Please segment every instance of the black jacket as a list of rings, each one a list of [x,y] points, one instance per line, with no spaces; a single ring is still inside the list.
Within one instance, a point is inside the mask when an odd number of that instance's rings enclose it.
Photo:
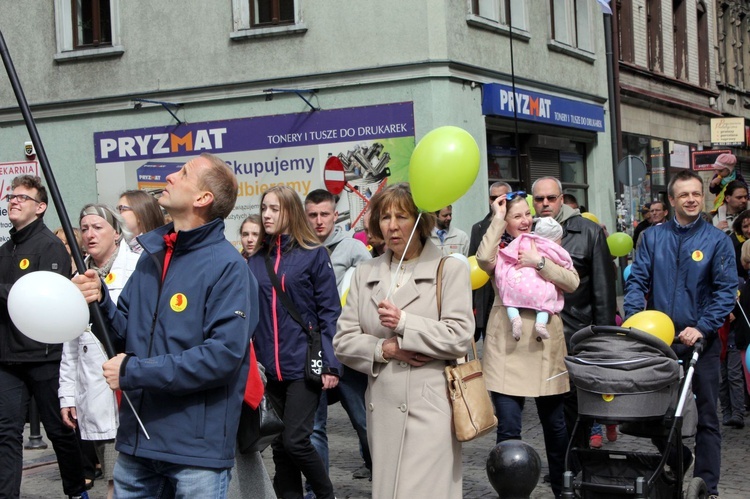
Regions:
[[[490,280],[483,286],[473,292],[473,308],[475,313],[476,329],[485,329],[494,300],[494,292]],[[491,222],[492,215],[491,211],[484,219],[476,223],[472,226],[470,239],[469,256],[476,255],[477,250]]]
[[[566,343],[569,343],[571,336],[578,331],[590,325],[602,326],[615,324],[616,305],[615,270],[606,240],[605,233],[599,225],[577,214],[562,222],[564,230],[562,246],[571,256],[574,266],[580,277],[580,284],[574,292],[564,294],[565,305],[560,315],[563,321]]]
[[[31,272],[43,270],[55,272],[67,277],[71,275],[71,259],[62,241],[51,232],[40,218],[20,230],[11,229],[10,234],[11,239],[0,247],[0,362],[31,362],[60,361],[63,344],[48,345],[30,339],[17,330],[11,321],[7,306],[8,295],[14,283],[23,276]],[[44,307],[41,303],[39,310],[29,310],[28,313],[44,313]]]

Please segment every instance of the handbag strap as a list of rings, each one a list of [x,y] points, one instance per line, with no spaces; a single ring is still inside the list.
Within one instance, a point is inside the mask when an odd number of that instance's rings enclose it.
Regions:
[[[438,266],[437,272],[436,287],[436,298],[438,313],[438,318],[441,318],[442,287],[442,276],[443,268],[444,264],[448,257],[443,257],[440,262]],[[475,341],[472,337],[471,342],[473,355],[473,359],[478,359],[478,355]],[[457,365],[457,361],[445,361],[449,365]],[[468,353],[464,358],[468,361]]]
[[[277,275],[272,266],[268,253],[266,253],[264,258],[266,267],[270,280],[278,295],[280,300],[290,315],[302,328],[306,334],[311,335],[312,328],[312,324],[305,325],[296,307],[286,292],[282,288]]]

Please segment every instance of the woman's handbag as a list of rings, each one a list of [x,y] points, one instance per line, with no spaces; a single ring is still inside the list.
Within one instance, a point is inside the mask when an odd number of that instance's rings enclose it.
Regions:
[[[459,364],[455,361],[449,362],[445,369],[448,388],[448,396],[452,409],[452,427],[458,441],[463,442],[472,440],[488,433],[497,426],[497,419],[494,414],[494,409],[484,381],[481,363],[478,359],[476,344],[472,338],[473,359]],[[438,268],[436,296],[439,318],[441,313],[442,270],[445,259],[443,257]]]
[[[238,431],[237,440],[238,447],[241,453],[244,454],[255,452],[262,452],[284,429],[284,424],[282,419],[278,415],[265,395],[264,395],[257,409],[253,409],[243,402]]]

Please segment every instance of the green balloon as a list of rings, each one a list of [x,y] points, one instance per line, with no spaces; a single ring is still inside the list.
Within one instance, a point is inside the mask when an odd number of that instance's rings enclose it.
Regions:
[[[476,141],[467,131],[455,126],[443,126],[429,132],[419,141],[412,154],[409,167],[409,181],[414,201],[418,208],[426,212],[437,211],[453,203],[466,193],[473,184],[479,172],[480,154]]]
[[[633,248],[633,240],[627,233],[618,232],[610,235],[607,239],[607,243],[611,255],[617,257],[622,257],[628,255]]]

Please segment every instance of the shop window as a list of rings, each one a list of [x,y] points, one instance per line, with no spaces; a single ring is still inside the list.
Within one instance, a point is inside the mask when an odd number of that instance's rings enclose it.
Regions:
[[[662,28],[661,0],[647,0],[646,6],[647,28],[648,69],[652,71],[664,73],[663,63]]]
[[[299,33],[307,30],[301,20],[301,0],[232,0],[234,30],[230,37],[234,39],[239,38],[277,35]]]
[[[696,6],[697,10],[697,26],[698,48],[698,61],[699,83],[702,87],[710,87],[709,44],[708,15],[706,5],[703,1],[699,1]]]
[[[490,182],[501,180],[515,185],[520,182],[518,166],[518,156],[514,141],[513,134],[496,131],[492,131],[487,134],[488,176]]]
[[[503,26],[512,25],[513,28],[523,30],[527,29],[526,23],[525,0],[472,0],[472,14],[485,20],[493,22]]]
[[[584,143],[574,142],[557,137],[534,136],[530,141],[529,156],[529,175],[532,185],[537,179],[547,176],[551,176],[559,179],[563,186],[563,192],[575,195],[579,204],[587,205],[587,193],[588,187],[586,173],[586,164],[585,159],[586,147]],[[538,147],[540,145],[554,145],[558,148]]]
[[[632,0],[617,0],[616,5],[616,13],[618,21],[619,31],[619,60],[625,62],[634,62],[634,48],[633,25],[633,9]]]
[[[55,0],[55,21],[57,48],[56,61],[61,62],[70,59],[77,59],[85,57],[92,57],[118,55],[125,51],[119,44],[119,0]]]
[[[674,33],[673,39],[674,49],[674,58],[675,78],[682,80],[688,80],[688,61],[687,38],[687,2],[684,0],[672,0],[672,8],[673,29]]]
[[[593,52],[593,44],[592,35],[594,30],[591,26],[590,17],[590,5],[588,0],[550,0],[552,38],[555,42],[589,52]]]

